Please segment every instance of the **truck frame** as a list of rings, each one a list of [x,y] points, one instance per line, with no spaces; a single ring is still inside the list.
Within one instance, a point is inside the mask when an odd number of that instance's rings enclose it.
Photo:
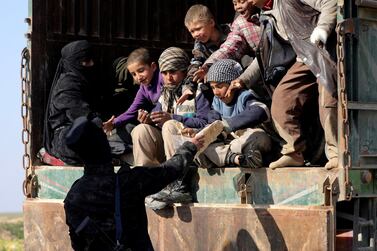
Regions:
[[[377,38],[377,0],[338,0],[337,50],[338,62],[338,119],[339,161],[338,168],[329,170],[319,167],[282,168],[275,170],[264,168],[253,170],[234,168],[199,169],[199,188],[197,195],[199,203],[187,205],[176,204],[171,208],[155,212],[148,209],[149,231],[155,250],[370,250],[376,250],[377,177],[377,53],[375,42]],[[21,68],[22,103],[21,108],[23,126],[22,139],[25,149],[22,162],[25,170],[24,193],[24,220],[25,250],[71,250],[63,206],[63,200],[72,183],[83,174],[83,168],[66,166],[57,167],[45,166],[38,160],[37,153],[42,145],[44,113],[51,84],[62,47],[69,42],[79,39],[87,39],[94,47],[103,77],[100,81],[105,82],[110,73],[109,65],[116,57],[128,55],[132,50],[141,46],[147,47],[155,57],[165,48],[174,45],[190,51],[193,42],[183,24],[185,12],[194,3],[204,3],[214,12],[219,23],[230,23],[234,15],[231,1],[209,0],[205,1],[165,0],[102,0],[29,0],[29,16],[25,20],[29,28],[26,36],[28,45],[22,53]]]

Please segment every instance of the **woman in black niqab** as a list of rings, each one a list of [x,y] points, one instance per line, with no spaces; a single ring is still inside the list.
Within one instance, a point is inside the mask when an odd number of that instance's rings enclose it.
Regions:
[[[44,147],[48,153],[70,165],[79,165],[83,163],[78,156],[70,149],[66,146],[65,137],[75,119],[81,116],[86,116],[92,112],[91,108],[89,104],[90,88],[91,71],[93,63],[93,56],[90,44],[85,40],[80,40],[68,44],[62,48],[61,53],[62,56],[57,67],[48,100],[45,117],[44,126]]]

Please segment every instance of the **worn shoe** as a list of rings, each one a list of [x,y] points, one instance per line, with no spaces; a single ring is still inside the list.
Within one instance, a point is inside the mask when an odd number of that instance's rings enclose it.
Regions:
[[[330,159],[326,164],[325,167],[327,170],[332,170],[330,169],[337,168],[338,166],[338,158],[334,158]]]
[[[218,136],[219,135],[220,135],[224,128],[222,121],[218,120],[217,120],[212,123],[196,134],[199,135],[204,135],[204,143],[202,148],[198,151],[197,155],[198,155],[205,150],[208,146],[210,144],[216,140]]]
[[[170,206],[174,203],[189,203],[193,202],[192,194],[188,191],[187,186],[186,186],[181,183],[183,182],[179,180],[174,182],[173,182],[159,192],[155,194],[148,196],[145,200],[145,205],[150,208],[154,210],[159,210],[168,206]]]
[[[241,167],[254,168],[261,168],[263,165],[263,161],[261,152],[258,150],[249,150],[247,153],[247,154],[240,155],[239,160],[240,165]]]
[[[283,155],[281,158],[274,162],[270,163],[269,168],[274,169],[283,167],[296,166],[303,166],[304,162],[304,159],[302,153],[290,153],[292,154]]]
[[[155,211],[158,210],[160,210],[169,206],[171,205],[169,203],[160,201],[153,198],[151,197],[153,196],[147,196],[145,199],[145,205],[149,208],[150,208]]]
[[[38,153],[37,156],[41,161],[42,162],[49,165],[54,166],[65,166],[66,164],[66,163],[59,159],[51,155],[47,152],[45,148],[41,148]]]

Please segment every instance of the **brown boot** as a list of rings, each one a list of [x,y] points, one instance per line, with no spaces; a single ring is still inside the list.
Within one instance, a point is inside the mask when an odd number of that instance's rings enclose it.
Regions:
[[[327,170],[331,170],[331,169],[339,167],[338,166],[338,158],[332,158],[326,163],[325,167]]]
[[[283,167],[294,166],[303,166],[304,162],[304,160],[303,156],[301,152],[299,153],[294,152],[294,153],[287,154],[282,156],[281,158],[274,162],[270,163],[269,168],[274,169]]]

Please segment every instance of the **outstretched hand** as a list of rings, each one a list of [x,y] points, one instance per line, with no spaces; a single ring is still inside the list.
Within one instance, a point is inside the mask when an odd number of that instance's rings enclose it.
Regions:
[[[191,141],[195,146],[196,144],[197,150],[201,149],[204,145],[204,135],[194,135],[196,136],[192,138]]]
[[[114,122],[115,116],[113,115],[110,119],[102,124],[104,132],[107,133],[111,132],[113,130],[114,126]]]
[[[239,90],[244,88],[245,86],[242,80],[238,79],[236,79],[232,81],[225,95],[225,97],[231,97],[234,93],[235,92]]]
[[[180,105],[185,101],[191,96],[194,94],[191,90],[187,89],[182,93],[181,97],[176,101],[177,106],[178,105]]]
[[[205,65],[201,67],[193,74],[193,81],[196,82],[205,82],[205,77],[208,71],[208,67]]]

